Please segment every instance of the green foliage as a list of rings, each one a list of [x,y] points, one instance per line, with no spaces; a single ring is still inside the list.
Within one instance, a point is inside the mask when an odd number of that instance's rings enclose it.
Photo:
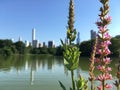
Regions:
[[[76,84],[77,90],[88,90],[88,87],[87,82],[89,81],[85,80],[81,75],[77,81],[76,79]]]
[[[18,54],[25,54],[25,44],[23,42],[19,41],[14,44],[17,50]]]
[[[11,40],[5,39],[7,40],[0,40],[0,55],[5,56],[9,56],[13,54],[15,50],[13,43]]]
[[[94,40],[90,40],[88,41],[84,41],[79,45],[81,46],[79,46],[81,53],[82,51],[81,56],[90,56],[92,51],[92,48]]]
[[[48,48],[48,50],[49,54],[56,55],[56,48]]]
[[[79,60],[80,53],[79,49],[75,46],[68,46],[63,53],[64,59],[64,63],[68,70],[74,70],[78,68]]]
[[[63,50],[62,46],[58,46],[56,49],[56,55],[59,56],[63,56]]]
[[[111,53],[112,51],[111,55],[114,56],[118,56],[119,54],[118,50],[120,49],[120,38],[116,37],[115,37],[111,39],[111,43],[112,43],[109,48],[110,48]]]

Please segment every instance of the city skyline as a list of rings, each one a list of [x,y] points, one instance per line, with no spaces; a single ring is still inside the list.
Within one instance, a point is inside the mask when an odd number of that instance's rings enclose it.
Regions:
[[[17,41],[18,41],[19,36],[21,36],[24,42],[26,40],[31,41],[31,29],[34,28],[37,30],[36,33],[36,38],[42,42],[46,42],[46,43],[50,40],[54,40],[57,45],[61,44],[60,43],[60,37],[63,41],[65,38],[67,29],[66,29],[68,18],[68,12],[69,0],[52,0],[51,2],[47,0],[42,1],[36,0],[8,0],[1,0],[0,3],[0,13],[1,11],[0,20],[0,39],[10,39],[14,38],[16,42]],[[90,39],[90,30],[92,29],[96,31],[98,31],[97,27],[95,24],[96,20],[97,22],[99,12],[99,8],[101,5],[100,3],[99,5],[99,0],[94,0],[90,1],[86,0],[74,0],[75,8],[75,27],[77,30],[77,32],[80,32],[80,39],[81,41]],[[120,29],[119,25],[120,19],[120,10],[117,9],[120,8],[120,4],[119,6],[120,0],[114,1],[111,0],[110,3],[110,13],[109,13],[112,18],[112,21],[110,25],[109,24],[110,34],[111,36],[115,36],[120,34]],[[87,9],[86,7],[87,5]]]

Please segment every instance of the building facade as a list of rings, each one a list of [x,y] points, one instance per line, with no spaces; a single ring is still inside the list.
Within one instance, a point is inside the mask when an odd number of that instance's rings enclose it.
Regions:
[[[55,46],[55,45],[54,41],[48,41],[48,48],[54,48]]]
[[[97,34],[96,35],[96,31],[92,30],[90,31],[91,33],[91,39],[95,39]]]

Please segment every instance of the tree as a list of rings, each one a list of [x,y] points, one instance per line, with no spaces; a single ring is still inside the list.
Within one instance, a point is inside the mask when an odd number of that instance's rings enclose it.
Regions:
[[[93,45],[94,39],[87,41],[83,41],[80,45],[79,47],[81,52],[82,52],[81,55],[84,56],[90,56],[92,51],[92,47]]]
[[[19,41],[15,43],[14,44],[17,50],[18,54],[25,54],[25,44],[23,42]]]

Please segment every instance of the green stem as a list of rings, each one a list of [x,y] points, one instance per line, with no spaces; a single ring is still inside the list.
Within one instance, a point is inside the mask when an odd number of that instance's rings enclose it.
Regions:
[[[74,77],[74,72],[75,71],[71,70],[71,74],[72,82],[73,90],[75,90],[75,86]]]

